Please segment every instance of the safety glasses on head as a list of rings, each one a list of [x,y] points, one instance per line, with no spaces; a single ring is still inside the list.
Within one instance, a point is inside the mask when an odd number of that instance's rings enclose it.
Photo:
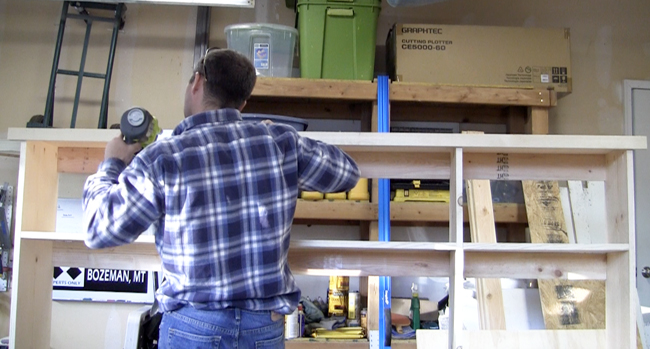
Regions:
[[[208,76],[207,63],[208,53],[220,50],[222,49],[218,47],[211,47],[206,50],[204,55],[203,58],[203,69],[202,74],[207,83],[208,81],[209,83]]]

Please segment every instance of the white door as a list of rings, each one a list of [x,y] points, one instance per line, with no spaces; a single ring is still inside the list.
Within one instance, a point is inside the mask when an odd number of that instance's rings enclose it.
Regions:
[[[637,288],[641,306],[650,306],[650,150],[645,150],[635,151],[634,158],[636,230],[636,248],[637,252],[636,265]],[[626,125],[626,133],[645,136],[650,139],[650,81],[642,81],[626,80],[624,85]]]

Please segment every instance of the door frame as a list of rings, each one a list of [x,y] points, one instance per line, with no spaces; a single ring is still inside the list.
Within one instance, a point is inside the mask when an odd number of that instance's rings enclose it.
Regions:
[[[624,103],[625,125],[625,135],[633,135],[633,122],[632,107],[633,109],[632,101],[633,89],[646,89],[650,90],[650,81],[642,80],[629,80],[625,79],[624,82]]]
[[[624,80],[624,103],[625,125],[625,135],[633,135],[634,128],[633,107],[633,99],[632,101],[633,91],[636,89],[650,90],[650,81],[638,80]],[[640,278],[638,260],[639,249],[635,247],[635,256],[634,260],[635,266],[635,284],[638,290]],[[635,230],[639,233],[636,229],[636,202],[637,198],[636,191],[636,172],[635,168],[633,170],[633,174],[635,190],[635,223]],[[636,246],[638,240],[638,236],[636,241],[634,242]],[[640,297],[638,302],[641,302]],[[635,163],[633,167],[636,167]]]

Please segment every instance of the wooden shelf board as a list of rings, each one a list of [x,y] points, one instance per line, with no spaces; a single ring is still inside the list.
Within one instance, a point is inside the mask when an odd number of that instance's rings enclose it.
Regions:
[[[352,340],[332,340],[334,339],[326,340],[321,340],[305,338],[298,338],[285,341],[285,349],[299,349],[303,348],[318,349],[330,349],[334,348],[349,349],[353,349],[362,348],[367,349],[369,345],[368,340],[364,339]]]
[[[492,153],[467,153],[464,157],[464,179],[476,179],[541,180],[578,180],[601,181],[606,179],[606,157],[601,154],[583,154],[579,155],[561,154],[524,154]],[[348,151],[349,155],[353,157],[359,166],[363,177],[374,178],[379,176],[390,178],[448,179],[450,175],[450,159],[448,153],[384,153]],[[58,173],[95,173],[98,166],[104,157],[104,150],[100,148],[83,148],[59,147],[57,169]],[[388,167],[389,162],[398,166]]]
[[[370,241],[310,240],[292,240],[289,252],[289,263],[294,274],[365,276],[381,275],[394,276],[424,276],[449,277],[449,254],[457,248],[455,243],[386,242]],[[465,277],[497,277],[543,279],[570,278],[579,278],[602,281],[606,276],[607,253],[626,253],[628,244],[576,245],[544,244],[517,244],[513,243],[493,244],[465,243]],[[56,265],[73,265],[96,268],[159,270],[160,260],[154,245],[154,236],[142,236],[132,244],[112,248],[92,250],[87,248],[83,241],[83,234],[63,234],[47,232],[21,232],[20,236],[23,242],[53,241],[53,260]]]
[[[289,249],[300,250],[320,250],[351,251],[366,251],[376,253],[388,253],[399,250],[413,252],[419,252],[452,251],[456,249],[456,243],[416,242],[404,242],[392,241],[388,242],[376,241],[362,241],[320,240],[293,240]]]
[[[369,345],[368,339],[348,340],[325,339],[307,338],[298,338],[285,341],[285,347],[288,349],[299,349],[303,348],[316,349],[330,349],[334,348],[339,349],[353,349],[362,348],[367,349]],[[400,349],[413,349],[417,348],[416,340],[400,340],[392,339],[391,348]]]
[[[415,83],[393,82],[390,86],[390,102],[448,103],[477,104],[506,105],[515,105],[545,107],[550,107],[555,105],[550,91],[539,89],[525,89],[486,87],[475,87],[455,86],[437,85],[421,83]]]
[[[496,244],[484,243],[463,243],[463,249],[467,252],[483,252],[506,253],[532,252],[541,253],[561,253],[584,254],[600,254],[624,252],[629,250],[629,244],[618,243],[612,244],[562,244],[540,243],[500,243]]]
[[[342,251],[367,251],[380,253],[399,250],[404,251],[420,251],[424,252],[445,251],[451,251],[455,249],[456,243],[414,242],[403,242],[393,241],[389,242],[371,241],[341,240],[292,240],[290,248],[294,250],[310,250],[314,249]],[[85,234],[75,233],[66,233],[44,232],[23,231],[19,233],[20,239],[33,240],[42,240],[58,242],[84,243]],[[155,245],[155,237],[152,235],[142,235],[131,244],[118,247]]]
[[[507,135],[485,134],[436,134],[434,138],[429,134],[404,133],[381,134],[370,132],[303,132],[302,135],[338,146],[347,151],[354,152],[387,154],[388,153],[430,153],[447,154],[456,148],[463,148],[465,153],[517,153],[540,154],[608,154],[613,151],[645,149],[647,145],[645,136],[596,136],[574,135]],[[82,148],[87,147],[105,147],[105,143],[119,134],[119,130],[70,129],[9,128],[8,134],[10,140],[31,141],[49,141],[53,146]]]
[[[544,107],[551,107],[557,105],[552,91],[540,89],[452,86],[421,83],[413,83],[393,82],[390,86],[390,102],[446,103],[457,104],[512,105]],[[354,100],[367,100],[371,101],[376,99],[377,87],[376,83],[369,81],[288,78],[269,78],[259,77],[251,98],[253,100],[266,97],[294,99],[306,98],[321,99]]]
[[[377,96],[377,85],[370,81],[342,80],[313,79],[291,78],[267,78],[259,77],[257,81],[251,97],[252,100],[267,97],[271,97],[275,99],[282,98],[292,99],[301,98],[324,99],[370,101],[376,100]]]
[[[289,252],[289,264],[294,274],[363,276],[384,274],[388,276],[449,276],[449,255],[456,245],[447,243],[430,243],[346,241],[293,240]],[[88,249],[83,242],[83,234],[61,234],[46,232],[20,232],[21,242],[27,244],[48,241],[52,243],[54,265],[73,265],[83,267],[96,268],[160,270],[160,261],[152,236],[142,236],[134,243],[118,247],[102,249]],[[409,252],[404,256],[405,251]]]
[[[291,241],[290,249],[295,250],[321,250],[326,251],[333,250],[339,252],[355,252],[366,251],[376,253],[389,253],[395,251],[429,252],[442,251],[453,251],[457,249],[457,243],[437,242],[413,242],[391,241],[387,242],[375,241],[341,240],[301,240],[297,239]],[[488,254],[493,253],[506,255],[510,253],[536,253],[543,254],[547,253],[576,254],[587,254],[602,255],[610,253],[620,253],[629,251],[629,244],[620,243],[604,244],[562,244],[540,243],[464,243],[461,248],[467,253]],[[33,240],[42,240],[56,242],[84,243],[85,234],[77,233],[64,233],[24,231],[19,233],[20,239]],[[131,244],[124,246],[136,246],[136,248],[155,244],[155,237],[151,235],[142,235]]]
[[[313,201],[299,200],[295,214],[295,219],[307,220],[311,219],[318,220],[327,219],[373,221],[378,219],[378,207],[377,203],[347,201]],[[391,222],[449,222],[449,204],[441,202],[390,202]],[[497,223],[526,223],[527,219],[524,205],[513,203],[494,203],[495,217]],[[465,205],[464,220],[468,221],[467,209]]]
[[[603,330],[521,330],[511,331],[464,330],[459,332],[463,340],[463,348],[502,349],[524,348],[529,349],[545,349],[549,348],[564,349],[584,348],[597,349],[603,349],[608,348],[606,339],[607,331]],[[448,349],[448,330],[417,330],[418,342],[420,348],[435,349]]]
[[[337,133],[311,132],[305,136],[339,146],[346,151],[374,153],[447,153],[456,148],[462,148],[465,153],[515,153],[538,154],[565,154],[569,155],[590,154],[608,154],[613,151],[643,149],[646,147],[646,138],[642,136],[593,136],[571,135],[508,135],[486,134],[436,134],[436,135],[416,133],[394,133],[388,134],[343,132]]]

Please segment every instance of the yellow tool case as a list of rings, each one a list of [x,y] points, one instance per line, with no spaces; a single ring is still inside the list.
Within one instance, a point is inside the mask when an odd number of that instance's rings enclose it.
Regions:
[[[396,202],[449,202],[449,181],[432,181],[410,180],[391,180],[392,200]]]

